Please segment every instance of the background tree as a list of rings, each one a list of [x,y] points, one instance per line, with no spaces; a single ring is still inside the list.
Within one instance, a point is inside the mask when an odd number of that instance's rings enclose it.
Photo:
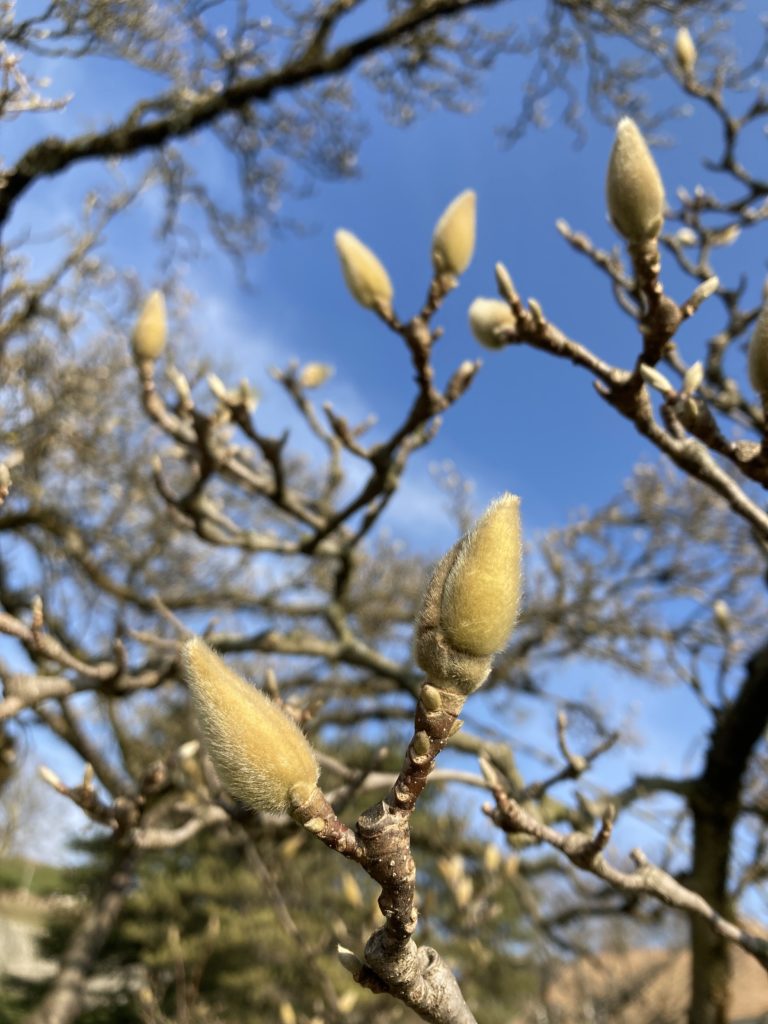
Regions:
[[[750,138],[766,114],[753,63],[729,65],[712,20],[728,4],[551,4],[531,36],[482,18],[485,6],[507,12],[508,4],[403,4],[373,30],[360,3],[276,13],[271,23],[246,6],[55,4],[30,15],[5,10],[5,115],[18,117],[19,152],[7,158],[0,203],[4,226],[2,313],[4,504],[0,628],[7,637],[0,712],[12,744],[21,728],[45,728],[89,767],[80,787],[47,777],[111,835],[95,895],[66,941],[58,975],[33,1020],[74,1021],[84,1009],[85,983],[125,912],[125,928],[164,899],[172,917],[154,961],[146,955],[160,922],[144,923],[132,954],[151,980],[133,1014],[185,1016],[210,961],[234,936],[182,898],[203,885],[211,849],[243,862],[264,882],[271,921],[280,920],[282,889],[313,871],[298,856],[273,890],[264,851],[291,840],[290,822],[243,810],[223,793],[206,758],[150,718],[180,698],[179,644],[188,631],[204,633],[225,657],[284,698],[319,749],[329,806],[346,821],[390,787],[422,681],[410,655],[411,629],[427,572],[421,561],[376,532],[413,454],[429,443],[477,374],[473,361],[435,370],[436,319],[467,262],[441,250],[424,305],[406,320],[390,312],[379,266],[375,293],[352,289],[405,344],[417,385],[375,435],[343,412],[318,409],[312,395],[328,375],[322,364],[289,365],[274,375],[307,429],[307,452],[264,427],[251,386],[222,384],[181,339],[185,302],[174,273],[193,252],[202,217],[219,242],[240,258],[277,218],[280,190],[298,185],[296,170],[350,172],[355,124],[349,112],[361,63],[392,109],[407,121],[422,101],[454,105],[493,55],[535,56],[520,125],[537,116],[542,95],[565,89],[567,120],[578,123],[569,71],[586,59],[593,110],[613,118],[618,105],[651,126],[660,112],[637,97],[642,76],[664,73],[720,124],[724,149],[714,168],[729,184],[682,194],[662,225],[628,236],[627,262],[562,224],[565,238],[605,274],[643,349],[628,370],[596,354],[601,339],[574,342],[499,271],[504,321],[478,330],[495,347],[523,343],[569,359],[598,379],[602,397],[683,470],[638,472],[621,498],[544,541],[533,561],[524,616],[463,729],[450,738],[457,759],[431,777],[489,789],[497,804],[490,817],[524,851],[505,872],[460,826],[439,826],[451,805],[433,807],[428,829],[415,814],[411,839],[421,870],[434,859],[434,887],[425,883],[422,932],[455,965],[464,995],[492,1021],[502,972],[476,946],[480,937],[502,958],[517,952],[519,904],[548,943],[579,950],[585,917],[630,913],[658,927],[656,895],[691,913],[693,968],[691,1022],[727,1019],[727,937],[766,961],[765,943],[739,921],[739,904],[752,912],[764,875],[765,796],[760,770],[766,713],[762,637],[765,544],[763,410],[746,384],[738,350],[758,312],[741,280],[713,281],[723,243],[761,228],[767,185],[750,171]],[[496,699],[552,710],[559,691],[551,673],[571,656],[690,689],[705,710],[706,755],[690,777],[643,774],[621,788],[587,785],[593,764],[616,743],[617,711],[573,700],[555,730],[546,768],[533,770],[524,736],[495,729],[487,716]],[[163,355],[168,384],[136,333],[137,367],[130,365],[127,341],[143,289],[131,266],[109,263],[97,245],[155,184],[161,186],[176,348]],[[36,136],[30,124],[50,106],[34,76],[52,56],[58,63],[115,57],[137,69],[136,92],[108,125],[85,132]],[[671,847],[655,866],[620,872],[603,858],[613,816],[662,794],[669,803],[651,806],[657,823],[693,824],[691,853]],[[70,167],[82,177],[83,221],[71,235],[51,240],[43,261],[24,243],[25,205]],[[257,1015],[332,1019],[350,984],[321,958],[311,993],[293,1009],[276,950],[275,990],[252,995]],[[706,325],[705,296],[720,309],[701,371],[685,363],[673,338],[684,318]],[[327,950],[319,920],[328,899],[301,891],[300,963]],[[239,175],[241,205],[198,165],[192,139],[230,157]],[[365,984],[424,1004],[380,969],[344,953],[341,961]],[[324,876],[362,878],[318,846],[306,855]],[[425,1019],[471,1020],[455,992]],[[199,1011],[226,1015],[226,982],[221,979]],[[644,56],[628,63],[605,40],[620,35]],[[659,278],[659,251],[677,268],[669,296]],[[320,834],[334,846],[352,840],[326,817]],[[431,761],[451,725],[446,718],[427,750],[409,749]],[[702,54],[674,33],[684,11]],[[394,728],[393,761],[377,761],[374,751]],[[191,867],[170,886],[163,873],[187,857]],[[93,161],[131,155],[137,158],[117,172]],[[462,528],[469,517],[459,484],[454,503]],[[246,973],[229,993],[238,1004],[251,977]],[[386,907],[393,879],[379,871]],[[362,955],[363,935],[344,943]],[[263,667],[272,658],[278,682]]]

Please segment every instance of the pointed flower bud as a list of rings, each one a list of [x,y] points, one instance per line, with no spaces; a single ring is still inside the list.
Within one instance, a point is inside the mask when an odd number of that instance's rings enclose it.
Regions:
[[[490,349],[501,349],[504,343],[503,337],[505,333],[514,332],[516,325],[516,319],[508,304],[502,300],[478,297],[471,304],[468,311],[470,327],[475,337],[480,344]]]
[[[686,76],[690,76],[694,71],[698,56],[696,47],[690,32],[686,26],[682,26],[677,32],[675,40],[675,57],[680,67]]]
[[[142,308],[135,325],[132,337],[133,352],[137,360],[155,360],[161,355],[165,347],[167,336],[167,328],[166,307],[163,292],[154,289],[148,296]]]
[[[492,503],[485,513],[457,545],[455,557],[446,577],[443,591],[440,624],[451,646],[474,655],[489,656],[503,649],[518,616],[521,593],[521,570],[522,552],[519,498],[506,494]]]
[[[296,724],[273,702],[235,673],[199,638],[193,638],[184,645],[182,655],[185,677],[191,692],[209,753],[224,784],[231,793],[250,808],[262,811],[279,812],[291,809],[291,789],[299,784],[315,787],[319,771],[312,748]]]
[[[393,287],[386,270],[375,254],[352,233],[346,230],[340,229],[335,234],[335,242],[346,283],[353,297],[363,306],[389,316],[392,312]]]
[[[465,190],[452,201],[440,217],[434,229],[432,241],[432,261],[436,274],[461,275],[469,266],[474,252],[476,231],[476,193],[472,190]]]
[[[768,400],[768,300],[763,306],[758,318],[748,349],[749,377],[753,387],[764,400]]]
[[[704,378],[704,368],[701,361],[697,361],[685,370],[682,383],[682,389],[685,394],[693,394],[698,390],[702,383]]]
[[[490,670],[492,655],[504,648],[517,617],[522,589],[521,573],[522,547],[518,497],[506,494],[492,503],[475,525],[438,563],[426,592],[417,622],[415,641],[415,659],[437,687],[451,693],[467,695],[482,685]]]
[[[657,237],[662,228],[664,213],[664,188],[658,169],[642,134],[632,119],[624,116],[619,122],[609,162],[606,186],[608,211],[613,224],[622,236],[630,243],[640,243]]]
[[[298,377],[298,382],[300,386],[306,389],[311,389],[319,387],[324,383],[333,375],[334,369],[330,365],[317,362],[312,362],[305,365],[302,369]]]

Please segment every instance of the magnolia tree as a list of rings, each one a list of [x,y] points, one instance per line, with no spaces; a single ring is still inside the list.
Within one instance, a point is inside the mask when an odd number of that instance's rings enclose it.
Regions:
[[[3,171],[0,213],[5,222],[30,188],[88,158],[150,153],[137,178],[84,201],[85,229],[58,248],[50,270],[35,278],[22,239],[3,248],[2,403],[0,630],[8,638],[0,673],[0,783],[7,780],[24,730],[56,738],[84,765],[80,784],[44,765],[44,780],[99,826],[104,842],[96,886],[68,930],[53,979],[27,1020],[63,1024],[90,1013],[88,982],[126,918],[135,925],[108,998],[134,1021],[220,1021],[233,986],[255,1020],[384,1020],[509,1021],[523,946],[585,951],[585,922],[613,914],[659,927],[659,907],[670,907],[691,928],[690,1024],[723,1024],[728,1018],[731,945],[768,970],[768,942],[750,921],[767,871],[764,731],[768,717],[764,584],[768,521],[761,490],[767,480],[768,314],[745,304],[745,287],[716,276],[719,246],[761,226],[768,208],[768,183],[749,169],[747,139],[768,111],[753,66],[730,65],[702,27],[700,54],[676,4],[554,4],[541,43],[549,87],[566,89],[576,32],[590,58],[600,102],[625,96],[637,71],[599,48],[605,34],[621,33],[642,49],[646,71],[663,72],[720,124],[723,148],[713,167],[730,182],[726,198],[700,187],[670,199],[639,127],[623,117],[607,165],[606,202],[624,248],[606,252],[562,222],[562,236],[603,275],[639,343],[632,366],[614,365],[551,320],[538,301],[522,298],[503,264],[495,267],[499,298],[478,298],[468,307],[471,330],[482,345],[499,351],[526,344],[588,372],[600,397],[678,468],[636,473],[621,498],[542,540],[524,585],[519,499],[504,493],[472,526],[461,487],[452,492],[463,535],[432,571],[375,531],[414,453],[428,444],[468,387],[483,387],[479,361],[463,361],[442,385],[434,369],[435,318],[473,259],[476,195],[461,193],[436,222],[427,298],[410,318],[398,311],[390,275],[376,255],[348,230],[335,238],[350,295],[405,343],[416,391],[381,439],[314,397],[330,373],[322,363],[292,364],[273,373],[324,456],[311,462],[264,428],[251,382],[231,386],[171,344],[164,290],[140,300],[137,280],[95,254],[99,234],[152,181],[165,188],[169,231],[187,199],[198,204],[219,240],[242,253],[252,226],[262,229],[281,181],[276,151],[313,164],[324,153],[341,170],[349,158],[344,81],[324,82],[373,54],[368,71],[390,100],[437,95],[430,75],[474,70],[487,49],[512,47],[512,36],[450,17],[484,4],[402,4],[381,29],[338,44],[333,35],[356,4],[285,12],[271,24],[241,3],[233,27],[219,34],[189,5],[54,4],[24,21],[5,8],[6,116],[46,107],[37,85],[21,73],[17,57],[110,54],[171,81],[103,131],[39,140]],[[599,706],[574,700],[553,721],[559,755],[539,778],[523,776],[524,733],[499,736],[461,723],[462,710],[511,692],[545,704],[553,695],[545,669],[573,656],[689,689],[709,716],[701,769],[683,777],[648,771],[618,788],[588,786],[599,758],[625,739]],[[690,825],[690,847],[650,857],[609,850],[614,821],[660,795],[674,807],[669,836]],[[184,138],[209,126],[242,169],[244,210],[222,209],[183,151]],[[689,366],[675,343],[676,330],[705,303],[720,303],[721,323]],[[470,785],[499,841],[490,843],[452,811],[452,783]],[[681,299],[665,288],[661,254],[690,285]],[[255,938],[237,931],[238,898],[252,908]],[[95,343],[67,344],[78,318]],[[546,991],[530,1013],[555,1022]],[[318,886],[338,876],[343,907]],[[153,949],[136,929],[140,915],[152,921]],[[710,16],[720,5],[690,5],[685,10]],[[748,337],[748,387],[739,348]],[[448,745],[465,763],[439,761]],[[237,889],[220,898],[230,870]]]

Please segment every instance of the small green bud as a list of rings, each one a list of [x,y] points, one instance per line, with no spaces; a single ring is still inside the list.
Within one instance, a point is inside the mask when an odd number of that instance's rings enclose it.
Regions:
[[[137,360],[156,360],[163,352],[167,338],[167,322],[165,301],[163,293],[158,290],[153,290],[148,296],[141,310],[135,325],[132,337],[132,344],[134,355]]]
[[[642,134],[633,120],[627,116],[619,121],[609,163],[606,186],[608,209],[612,222],[621,235],[630,243],[640,243],[657,237],[661,230],[664,216],[664,188],[658,169]]]
[[[766,301],[758,317],[756,324],[749,346],[748,353],[749,375],[753,387],[764,400],[768,400],[768,301]]]
[[[386,270],[376,255],[352,233],[346,230],[340,229],[335,233],[335,242],[346,283],[353,297],[363,306],[389,317],[392,312],[393,286]]]
[[[469,266],[474,252],[476,231],[476,193],[471,190],[466,190],[456,197],[445,210],[435,226],[432,242],[432,261],[436,273],[441,274],[461,275]]]
[[[429,753],[430,745],[429,737],[425,731],[419,731],[414,736],[412,743],[413,752],[417,756],[424,756]]]
[[[182,655],[184,671],[211,758],[223,783],[231,793],[249,807],[259,811],[282,812],[290,810],[292,789],[297,786],[312,787],[316,784],[319,771],[312,748],[294,721],[277,705],[235,673],[199,638],[193,638],[183,646]]]
[[[424,708],[429,712],[439,711],[442,707],[442,699],[439,690],[435,687],[425,683],[422,687],[420,696]]]
[[[694,71],[698,56],[696,47],[690,32],[686,26],[682,26],[677,32],[675,40],[675,57],[680,67],[686,76],[690,76]]]
[[[477,341],[485,347],[493,349],[501,349],[504,344],[504,335],[514,332],[516,325],[516,319],[508,304],[502,300],[478,297],[470,305],[468,312],[470,327]]]

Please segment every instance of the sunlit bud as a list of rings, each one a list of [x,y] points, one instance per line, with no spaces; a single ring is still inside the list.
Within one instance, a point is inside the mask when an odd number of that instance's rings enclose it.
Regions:
[[[442,597],[440,624],[451,647],[475,655],[489,656],[504,648],[518,615],[522,588],[521,575],[522,549],[519,498],[506,494],[495,501],[455,548],[455,556],[446,577]]]
[[[357,881],[350,872],[344,872],[341,878],[342,892],[347,903],[354,908],[361,908],[364,904],[364,898],[360,887]]]
[[[65,792],[66,788],[57,774],[46,765],[40,765],[38,768],[38,772],[42,780],[55,789],[60,792]]]
[[[349,231],[341,229],[335,233],[335,241],[346,283],[353,297],[363,306],[389,316],[392,310],[393,287],[387,271],[374,253]]]
[[[281,1001],[278,1008],[280,1024],[297,1024],[297,1017],[292,1004],[286,1001]]]
[[[682,26],[678,31],[675,38],[675,56],[678,63],[686,76],[693,74],[697,59],[697,50],[690,32],[686,26]]]
[[[161,355],[165,347],[167,336],[167,322],[165,301],[163,293],[158,290],[153,290],[148,296],[142,308],[135,325],[132,337],[132,344],[135,357],[139,360],[149,359],[154,361]]]
[[[730,610],[726,601],[722,599],[716,599],[713,603],[712,608],[713,616],[718,627],[724,633],[729,633],[732,623]]]
[[[353,1011],[359,1000],[359,993],[357,989],[351,989],[338,996],[337,1001],[337,1008],[343,1017]]]
[[[701,361],[695,361],[685,372],[682,383],[682,391],[688,394],[692,394],[696,392],[702,383],[704,376],[704,369]]]
[[[362,963],[352,951],[338,944],[337,949],[337,956],[341,965],[356,979],[362,967]]]
[[[453,890],[453,893],[457,906],[461,909],[465,908],[471,901],[474,893],[474,886],[471,878],[467,876],[459,880]]]
[[[624,116],[619,122],[609,162],[606,187],[608,209],[613,224],[626,240],[633,243],[640,243],[656,237],[661,231],[664,213],[664,188],[658,169],[642,134],[632,119]]]
[[[476,193],[471,190],[465,190],[450,203],[439,219],[434,230],[432,242],[432,261],[436,273],[443,274],[461,275],[469,266],[474,252],[476,231]]]
[[[755,390],[763,397],[768,399],[768,301],[763,306],[758,318],[749,346],[748,354],[749,372],[750,380]]]
[[[484,868],[488,873],[493,874],[500,868],[503,859],[499,847],[493,843],[489,843],[485,847],[483,855],[483,864]]]
[[[191,692],[209,752],[223,783],[232,794],[248,806],[256,810],[277,812],[289,810],[291,804],[291,789],[301,784],[312,787],[316,784],[319,772],[312,748],[296,724],[279,707],[235,673],[200,638],[193,638],[183,646],[182,655],[185,677]]]
[[[334,370],[333,367],[327,364],[313,362],[305,365],[302,369],[298,377],[298,382],[301,387],[307,389],[317,388],[327,381],[333,374]]]
[[[675,238],[679,244],[686,246],[691,246],[697,243],[698,236],[694,230],[687,226],[682,226],[675,234]]]
[[[502,300],[479,297],[473,301],[469,308],[469,321],[472,332],[479,343],[488,348],[497,349],[502,348],[504,344],[504,335],[514,332],[516,325],[516,319],[508,304]]]
[[[223,381],[215,373],[207,374],[206,381],[213,396],[222,402],[228,403],[231,399],[229,391]]]
[[[11,474],[8,466],[4,463],[0,463],[0,500],[4,499],[10,491],[12,483]]]
[[[657,390],[666,397],[671,397],[676,393],[674,388],[668,379],[660,371],[653,367],[641,362],[639,370],[641,376],[646,383]]]

